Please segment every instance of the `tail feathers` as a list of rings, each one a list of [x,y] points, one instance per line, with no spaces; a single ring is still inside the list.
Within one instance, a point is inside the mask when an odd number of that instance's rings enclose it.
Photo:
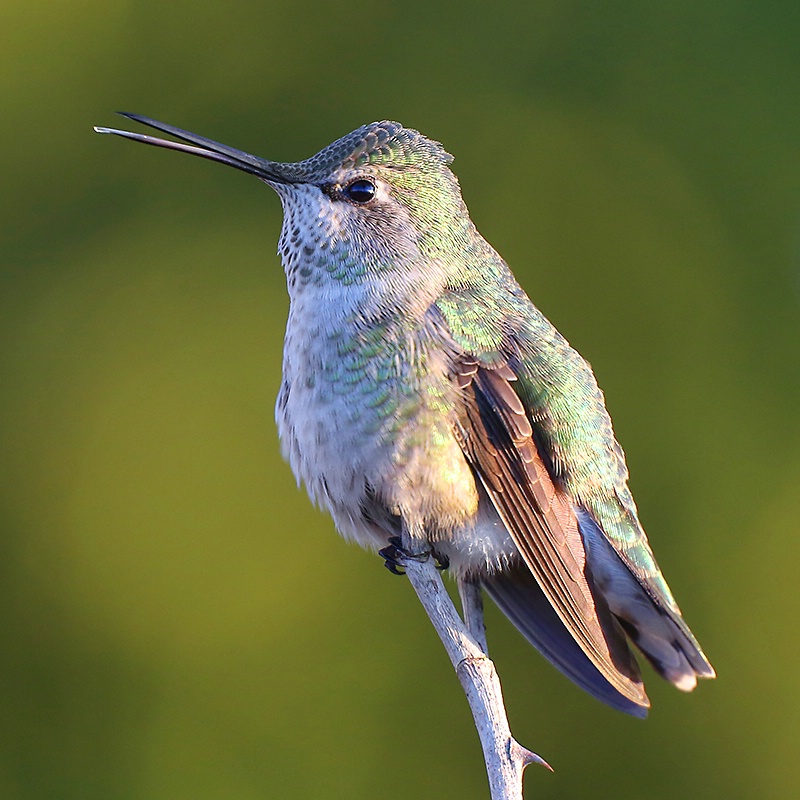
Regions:
[[[619,669],[631,687],[631,695],[639,698],[637,702],[615,689],[589,659],[567,630],[530,573],[522,569],[495,574],[484,580],[483,585],[488,594],[503,612],[534,647],[564,674],[592,696],[614,708],[637,717],[646,717],[649,702],[642,684],[638,666],[628,647],[623,631],[607,611],[601,618]]]
[[[685,622],[668,611],[650,605],[644,614],[641,609],[634,622],[630,622],[620,615],[619,620],[622,626],[656,671],[680,690],[690,692],[697,686],[697,678],[714,678],[716,674]]]
[[[715,672],[676,606],[658,587],[667,588],[658,572],[659,583],[654,584],[645,573],[635,573],[589,513],[579,509],[580,528],[591,564],[594,584],[599,587],[611,611],[625,631],[661,676],[683,691],[690,691],[695,688],[698,678],[714,678]]]
[[[680,649],[689,664],[699,678],[712,679],[716,677],[716,672],[708,660],[698,642],[681,616],[676,617],[673,613],[667,612],[671,621],[677,630],[673,645]]]

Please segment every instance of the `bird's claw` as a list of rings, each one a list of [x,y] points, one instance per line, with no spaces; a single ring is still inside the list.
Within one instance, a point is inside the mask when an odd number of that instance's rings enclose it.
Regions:
[[[411,553],[403,549],[401,537],[397,536],[393,536],[388,539],[389,545],[377,552],[384,560],[385,567],[391,572],[396,575],[406,575],[405,570],[402,568],[407,561],[414,560],[423,563],[429,556],[431,551],[427,551],[420,553]]]
[[[449,559],[445,556],[440,556],[429,550],[417,553],[410,553],[402,547],[401,537],[393,536],[388,539],[389,545],[378,551],[378,555],[384,558],[384,566],[395,575],[405,575],[404,565],[407,561],[412,560],[423,564],[432,554],[436,562],[436,568],[442,570],[449,567]]]

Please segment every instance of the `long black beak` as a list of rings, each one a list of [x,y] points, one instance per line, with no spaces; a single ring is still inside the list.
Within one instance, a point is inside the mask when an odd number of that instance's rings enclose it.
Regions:
[[[183,141],[177,142],[153,136],[106,127],[94,126],[96,133],[112,134],[150,145],[187,153],[228,165],[272,183],[286,184],[298,182],[296,174],[292,174],[292,165],[269,161],[187,131],[137,114],[117,112],[126,118],[169,134]]]

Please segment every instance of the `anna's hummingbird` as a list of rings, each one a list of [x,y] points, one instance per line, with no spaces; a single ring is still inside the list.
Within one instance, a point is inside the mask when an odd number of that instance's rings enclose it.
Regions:
[[[503,260],[474,227],[449,164],[453,160],[440,144],[394,121],[368,123],[299,163],[274,163],[148,118],[125,113],[131,119],[167,133],[188,144],[107,128],[95,130],[208,158],[257,176],[277,192],[285,210],[279,248],[287,278],[290,303],[276,416],[284,455],[313,500],[331,513],[340,534],[378,551],[402,533],[427,549],[463,579],[478,582],[533,645],[579,686],[615,708],[643,717],[649,704],[629,641],[635,643],[659,674],[686,692],[715,673],[684,620],[650,548],[627,484],[628,470],[592,370],[528,298]]]

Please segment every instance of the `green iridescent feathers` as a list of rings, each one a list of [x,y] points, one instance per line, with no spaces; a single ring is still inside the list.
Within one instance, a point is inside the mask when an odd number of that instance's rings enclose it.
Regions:
[[[310,175],[316,173],[326,177],[340,169],[349,170],[372,166],[400,170],[404,168],[434,168],[449,164],[454,160],[439,143],[425,137],[417,131],[405,128],[399,123],[391,121],[382,121],[365,125],[329,145],[314,156],[302,162]]]

